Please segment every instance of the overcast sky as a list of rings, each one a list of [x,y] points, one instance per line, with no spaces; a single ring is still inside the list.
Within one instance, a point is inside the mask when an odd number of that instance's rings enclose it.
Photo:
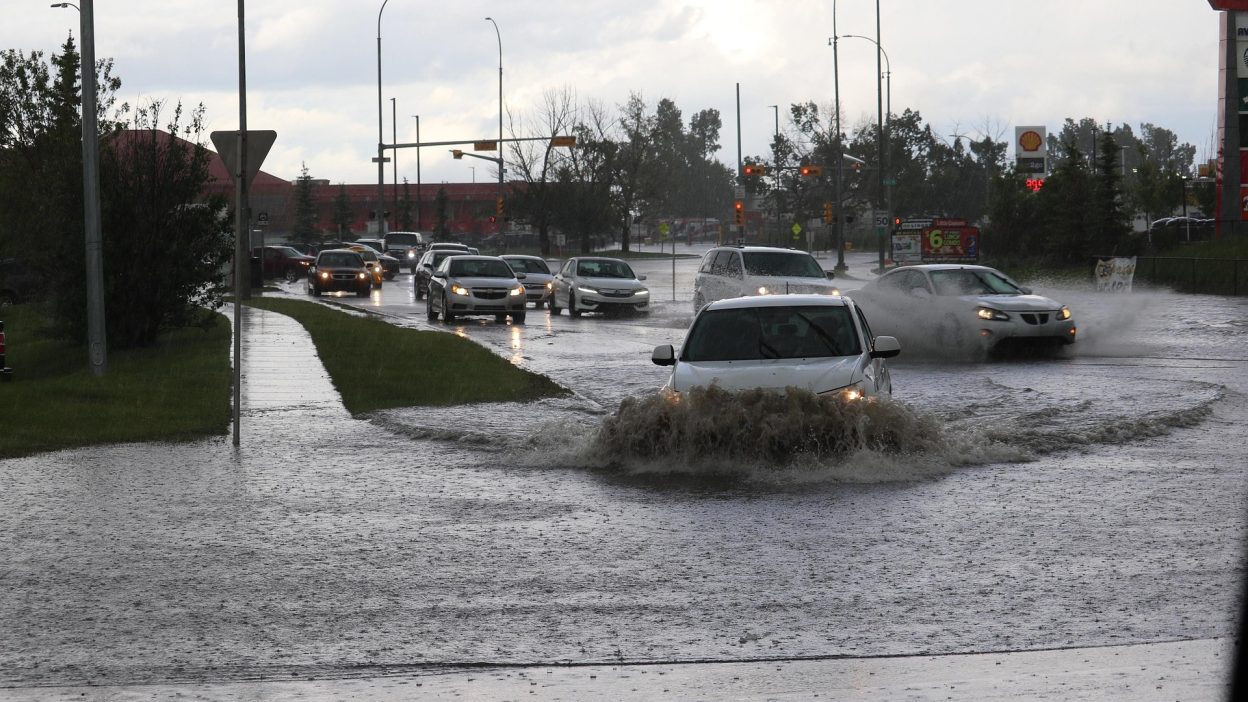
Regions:
[[[773,105],[780,105],[781,128],[790,103],[812,101],[830,108],[833,98],[833,0],[514,0],[510,2],[467,0],[388,0],[381,18],[384,134],[391,141],[391,97],[396,98],[398,143],[416,141],[416,114],[423,142],[480,139],[497,135],[499,42],[487,15],[495,19],[501,34],[504,101],[508,112],[531,118],[541,110],[543,93],[564,88],[613,108],[637,91],[651,104],[668,97],[689,117],[702,109],[719,109],[723,122],[720,159],[734,167],[737,160],[736,84],[740,84],[742,154],[765,154],[774,128]],[[1202,0],[880,0],[881,44],[890,59],[892,110],[917,109],[940,135],[963,134],[1012,141],[1015,125],[1045,125],[1054,133],[1065,118],[1093,117],[1102,123],[1157,124],[1197,147],[1197,159],[1208,158],[1216,122],[1218,13]],[[248,127],[279,133],[263,169],[284,178],[296,178],[304,162],[314,177],[349,183],[376,182],[378,13],[382,0],[267,0],[248,4],[246,22]],[[112,57],[123,84],[119,99],[136,104],[159,98],[206,105],[209,131],[238,129],[238,3],[227,0],[127,0],[95,3],[96,57]],[[78,12],[51,8],[46,0],[0,0],[0,47],[55,52],[71,30],[78,37]],[[876,118],[875,48],[870,41],[848,38],[839,41],[839,83],[846,126]],[[444,146],[421,149],[421,181],[427,183],[485,181],[494,177],[486,161],[453,160]],[[876,36],[875,0],[838,0],[836,33]],[[398,153],[399,178],[416,179],[414,149]]]

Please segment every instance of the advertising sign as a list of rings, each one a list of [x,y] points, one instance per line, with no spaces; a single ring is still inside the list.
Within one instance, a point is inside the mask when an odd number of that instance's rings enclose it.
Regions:
[[[922,262],[927,263],[943,263],[952,262],[973,263],[978,261],[978,244],[979,232],[977,228],[963,225],[942,226],[941,220],[933,221],[933,226],[922,231],[921,240]]]
[[[1015,128],[1015,138],[1014,145],[1015,149],[1016,169],[1019,173],[1044,175],[1047,171],[1047,129],[1043,126],[1020,126]]]
[[[917,232],[899,232],[892,235],[892,261],[897,264],[916,264],[922,262],[921,234]]]
[[[1101,259],[1097,261],[1094,273],[1097,292],[1131,292],[1133,279],[1136,263],[1136,257],[1118,257],[1120,258]]]

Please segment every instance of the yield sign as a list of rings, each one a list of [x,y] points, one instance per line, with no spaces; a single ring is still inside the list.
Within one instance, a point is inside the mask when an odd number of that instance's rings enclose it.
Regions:
[[[272,130],[247,130],[246,163],[242,170],[246,179],[244,187],[249,187],[276,138],[276,132]],[[239,131],[215,131],[210,134],[213,143],[227,168],[232,179],[236,182],[239,175],[238,152]]]

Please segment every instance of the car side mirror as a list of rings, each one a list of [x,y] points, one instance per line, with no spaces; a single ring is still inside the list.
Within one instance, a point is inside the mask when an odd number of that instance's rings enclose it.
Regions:
[[[876,336],[870,355],[873,358],[891,358],[900,354],[901,350],[900,344],[896,338],[892,336]]]
[[[826,274],[826,278],[830,280],[835,278],[835,271],[831,270],[826,270],[825,273]]]
[[[1020,292],[1025,295],[1031,295],[1034,291],[1030,288],[1025,286],[1019,288]]]
[[[675,358],[674,347],[669,344],[658,346],[653,350],[651,359],[654,364],[661,366],[670,366],[675,364]]]
[[[647,276],[643,274],[644,275],[640,275],[636,278],[639,280],[646,280],[647,278]]]
[[[514,274],[517,280],[523,280],[527,278],[527,274],[523,272],[518,272]]]
[[[432,277],[437,278],[444,278],[445,276],[444,272],[438,271],[433,271],[431,274]]]

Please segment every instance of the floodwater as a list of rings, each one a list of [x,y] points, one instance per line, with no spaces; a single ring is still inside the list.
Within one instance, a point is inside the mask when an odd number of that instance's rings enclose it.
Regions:
[[[646,441],[648,414],[644,410],[667,371],[648,362],[654,345],[679,342],[689,319],[693,259],[679,261],[673,302],[670,261],[637,264],[654,289],[656,308],[644,318],[555,317],[532,310],[524,327],[471,318],[450,328],[573,390],[572,397],[533,403],[393,410],[358,420],[325,403],[252,413],[238,452],[224,439],[177,445],[116,446],[0,462],[0,622],[0,686],[357,677],[424,665],[734,661],[1033,650],[1222,638],[1234,635],[1245,550],[1248,307],[1243,300],[1153,292],[1101,297],[1088,290],[1034,286],[1075,310],[1081,341],[1057,357],[970,364],[900,356],[892,366],[896,406],[869,418],[890,440],[849,442],[794,458],[733,450],[746,428],[691,456]],[[401,324],[431,329],[405,275],[360,304]],[[866,278],[866,255],[850,260],[851,274]],[[736,408],[720,405],[709,413],[731,417]]]

